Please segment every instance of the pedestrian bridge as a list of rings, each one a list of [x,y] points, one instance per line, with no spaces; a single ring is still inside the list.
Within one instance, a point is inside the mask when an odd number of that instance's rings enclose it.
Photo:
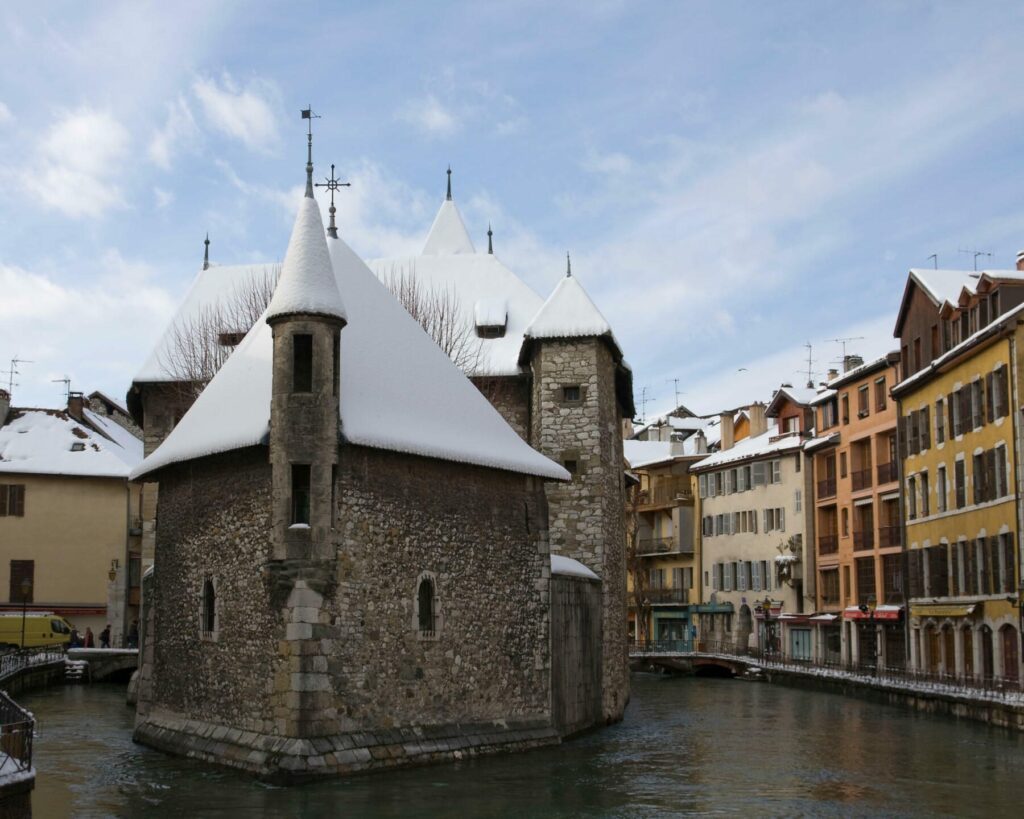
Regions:
[[[71,648],[67,652],[67,660],[77,662],[85,661],[88,665],[88,677],[91,681],[112,680],[127,680],[138,666],[138,649]]]
[[[669,640],[630,644],[629,652],[630,663],[636,667],[655,667],[674,672],[692,672],[699,675],[718,676],[742,676],[759,667],[758,658],[744,655],[736,651],[735,647],[690,640]]]

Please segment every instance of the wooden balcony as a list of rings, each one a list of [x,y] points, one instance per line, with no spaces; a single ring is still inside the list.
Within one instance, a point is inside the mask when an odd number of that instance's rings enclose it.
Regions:
[[[685,605],[689,603],[689,588],[661,588],[659,589],[650,589],[646,592],[646,596],[649,602],[653,605]]]
[[[639,503],[641,507],[674,506],[686,502],[692,503],[693,499],[690,476],[678,476],[654,481],[652,488],[642,490],[639,494]]]
[[[642,557],[647,557],[674,554],[694,554],[693,544],[680,544],[674,536],[664,538],[657,538],[641,539],[637,546],[637,556]]]

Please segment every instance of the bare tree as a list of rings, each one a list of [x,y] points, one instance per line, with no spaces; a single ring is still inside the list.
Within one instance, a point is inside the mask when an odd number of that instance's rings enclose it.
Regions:
[[[651,605],[648,594],[648,577],[646,569],[639,556],[639,535],[640,531],[639,508],[641,501],[641,489],[639,483],[626,486],[626,507],[625,512],[626,534],[626,554],[627,570],[632,580],[632,591],[636,622],[636,637],[638,644],[647,644],[650,639],[649,623],[650,619]]]
[[[170,330],[170,337],[159,353],[159,366],[189,401],[194,401],[228,358],[233,350],[264,312],[272,297],[281,269],[281,265],[273,265],[262,271],[254,270],[238,284],[219,302],[207,305],[200,310],[175,321]],[[207,275],[217,275],[215,269]]]
[[[424,330],[466,375],[474,375],[481,367],[483,355],[482,340],[477,337],[474,322],[468,318],[459,298],[452,287],[426,287],[415,275],[415,266],[408,270],[395,266],[382,278],[382,282]]]

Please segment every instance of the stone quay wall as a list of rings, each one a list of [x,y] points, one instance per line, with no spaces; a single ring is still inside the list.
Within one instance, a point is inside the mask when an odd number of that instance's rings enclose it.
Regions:
[[[551,719],[548,515],[543,485],[537,478],[353,446],[340,447],[333,540],[336,560],[314,564],[270,560],[271,470],[262,446],[202,459],[162,470],[156,564],[144,639],[136,739],[156,747],[246,769],[266,778],[290,780],[558,743]],[[417,588],[424,576],[434,583],[436,628],[430,635],[418,629]],[[208,576],[217,587],[217,634],[201,634],[202,586]]]
[[[610,350],[602,339],[590,339],[545,341],[535,345],[531,365],[533,374],[532,389],[531,445],[557,462],[575,461],[578,469],[571,483],[548,483],[546,489],[550,511],[551,552],[577,559],[602,577],[603,609],[603,707],[605,722],[620,721],[628,701],[629,679],[626,628],[625,504],[623,476],[622,410],[615,393],[615,366]],[[580,386],[580,401],[567,401],[563,389],[569,386]]]

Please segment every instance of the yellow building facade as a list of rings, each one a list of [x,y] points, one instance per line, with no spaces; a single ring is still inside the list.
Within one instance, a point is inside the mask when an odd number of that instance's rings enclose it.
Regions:
[[[918,670],[974,679],[1021,679],[1019,567],[1020,515],[1016,417],[1022,373],[1019,353],[1023,336],[1015,310],[951,347],[897,386],[892,393],[898,401],[903,509],[910,604],[910,662]],[[971,293],[962,306],[968,310],[979,298]]]

